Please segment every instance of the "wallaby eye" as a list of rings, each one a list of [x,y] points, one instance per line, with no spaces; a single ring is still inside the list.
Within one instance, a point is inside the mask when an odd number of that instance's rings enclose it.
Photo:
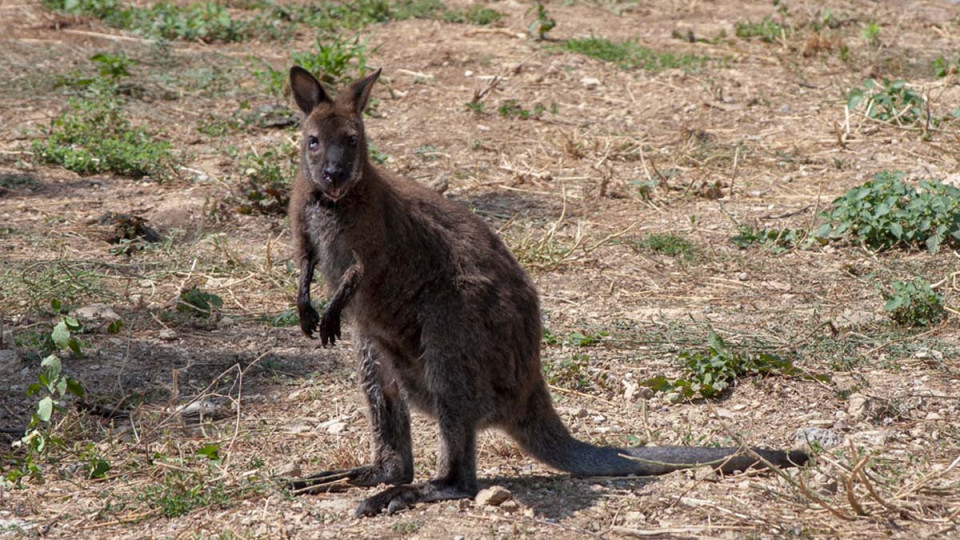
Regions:
[[[316,151],[319,147],[319,139],[315,136],[310,135],[312,136],[309,136],[307,141],[308,147],[311,151]]]
[[[348,138],[348,144],[352,147],[353,147],[357,146],[358,142],[358,137],[354,135],[353,135]]]

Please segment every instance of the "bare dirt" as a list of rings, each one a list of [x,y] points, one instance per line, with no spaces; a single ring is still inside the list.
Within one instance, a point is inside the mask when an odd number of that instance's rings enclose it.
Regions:
[[[214,136],[198,128],[288,100],[269,95],[254,73],[264,62],[286,70],[291,51],[309,50],[316,34],[302,27],[293,40],[214,44],[172,41],[165,48],[92,19],[58,15],[33,2],[0,3],[0,173],[9,180],[0,189],[0,325],[15,338],[17,358],[0,365],[0,426],[5,448],[20,437],[39,398],[25,394],[39,373],[38,337],[56,323],[49,302],[58,297],[74,308],[104,303],[125,323],[115,335],[101,322],[86,320],[82,356],[62,354],[65,369],[103,410],[68,409],[55,415],[55,443],[39,466],[42,476],[0,486],[0,534],[62,538],[671,537],[721,538],[950,537],[960,534],[959,336],[954,314],[938,325],[913,331],[893,325],[882,309],[890,281],[925,276],[955,307],[960,266],[955,250],[874,252],[853,244],[739,248],[731,242],[740,225],[811,230],[834,198],[883,170],[902,170],[908,177],[960,182],[959,123],[902,127],[845,111],[845,93],[868,77],[903,79],[926,97],[931,114],[948,119],[960,101],[956,73],[937,79],[930,63],[960,52],[960,5],[948,2],[785,2],[795,29],[830,13],[836,23],[817,33],[808,26],[769,42],[735,36],[735,23],[784,18],[769,2],[696,1],[554,2],[546,4],[557,25],[546,42],[529,39],[529,2],[488,2],[507,16],[492,28],[416,19],[366,26],[369,65],[385,67],[366,131],[390,168],[429,185],[447,184],[445,195],[472,208],[503,236],[540,288],[546,339],[543,354],[559,411],[579,437],[601,444],[738,444],[790,448],[799,429],[822,428],[837,436],[806,470],[718,477],[698,471],[653,478],[570,479],[530,460],[499,432],[481,434],[478,459],[483,486],[505,486],[516,503],[497,508],[459,501],[423,505],[397,515],[358,520],[351,513],[368,490],[291,497],[277,477],[361,464],[369,442],[349,338],[330,349],[272,321],[293,306],[296,276],[283,215],[238,214],[234,203],[245,180],[244,157],[274,150],[280,163],[299,138],[295,128],[262,128],[248,123]],[[169,142],[184,161],[175,178],[162,182],[103,174],[83,176],[37,161],[30,146],[67,106],[71,90],[55,81],[76,71],[95,73],[89,58],[99,52],[122,52],[139,61],[130,71],[144,93],[125,102],[125,115]],[[711,328],[736,350],[772,352],[794,361],[795,374],[745,377],[718,399],[676,401],[636,389],[635,383],[660,375],[682,376],[679,352],[704,349]],[[563,40],[591,35],[711,59],[698,69],[631,70],[564,50]],[[125,256],[106,240],[114,229],[98,220],[109,211],[142,216],[164,239]],[[436,457],[437,431],[430,418],[413,415],[418,480],[430,478]],[[176,314],[176,299],[191,285],[222,297],[223,307],[209,320]],[[690,242],[689,256],[667,254],[644,245],[646,237],[670,233]],[[479,113],[464,106],[497,75],[500,79]],[[523,120],[498,113],[509,99],[540,115]],[[3,473],[22,467],[23,451],[3,450]],[[94,457],[111,464],[103,478],[89,479]],[[177,411],[189,403],[204,405],[201,419]],[[600,337],[598,343],[578,347],[574,334]],[[881,28],[876,42],[863,35],[873,21]],[[197,452],[217,444],[217,461]],[[106,418],[111,407],[130,415]]]

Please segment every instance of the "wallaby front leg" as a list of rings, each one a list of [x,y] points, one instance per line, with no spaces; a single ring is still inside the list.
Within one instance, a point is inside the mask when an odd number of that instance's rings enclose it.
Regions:
[[[319,324],[319,330],[322,346],[334,345],[336,339],[341,338],[341,313],[359,285],[362,277],[363,269],[361,263],[356,262],[347,269],[342,278],[340,285],[323,314]]]
[[[311,303],[310,292],[316,262],[315,258],[309,255],[301,256],[297,301],[300,326],[303,333],[311,339],[320,321],[319,315],[313,307]]]

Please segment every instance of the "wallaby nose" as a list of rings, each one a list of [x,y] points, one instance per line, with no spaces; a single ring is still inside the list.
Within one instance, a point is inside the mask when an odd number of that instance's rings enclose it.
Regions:
[[[339,165],[335,164],[327,164],[323,170],[324,175],[331,181],[336,180],[342,175],[343,169]]]

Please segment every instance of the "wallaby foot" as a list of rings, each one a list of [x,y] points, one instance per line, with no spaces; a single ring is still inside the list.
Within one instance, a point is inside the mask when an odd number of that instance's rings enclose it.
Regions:
[[[307,477],[288,481],[288,485],[295,494],[311,494],[341,490],[348,486],[361,487],[370,487],[385,484],[397,485],[411,482],[413,477],[412,471],[408,473],[396,468],[372,465],[365,465],[350,469],[324,471]]]
[[[470,488],[463,486],[451,485],[439,480],[435,480],[425,483],[409,484],[394,486],[366,499],[360,504],[355,513],[356,517],[369,517],[378,515],[384,510],[391,515],[411,507],[419,502],[429,502],[473,498],[477,492],[476,488]]]

